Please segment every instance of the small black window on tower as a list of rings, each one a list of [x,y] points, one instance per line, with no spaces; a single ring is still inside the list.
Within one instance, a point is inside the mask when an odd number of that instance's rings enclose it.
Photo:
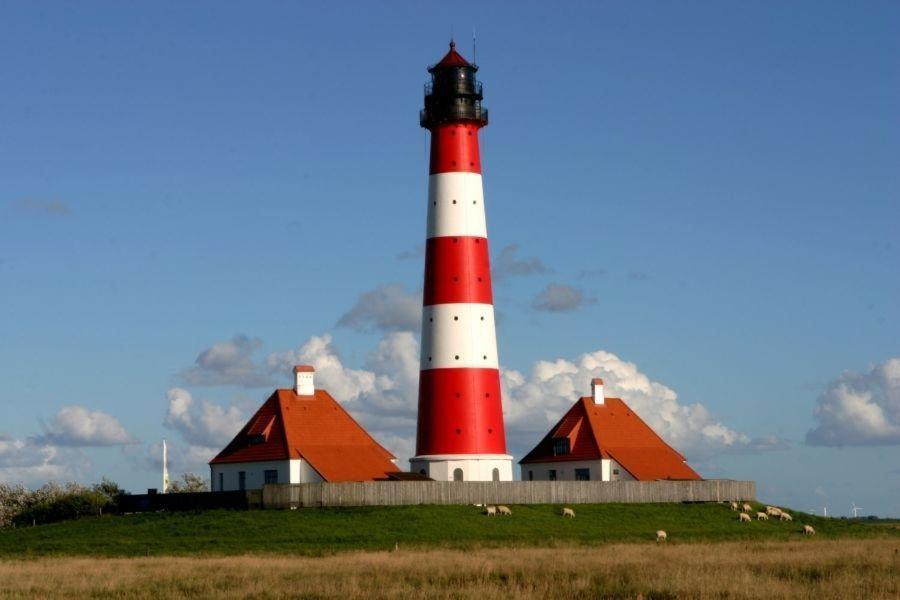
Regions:
[[[549,469],[548,472],[548,480],[552,481],[556,481],[557,479],[557,471],[554,469]]]
[[[533,481],[534,477],[533,471],[529,469],[528,474],[528,479],[529,481]]]
[[[500,473],[498,468],[494,468],[492,471],[492,481],[500,481]]]
[[[568,438],[557,438],[553,440],[553,451],[555,456],[566,455],[570,454],[570,447]]]

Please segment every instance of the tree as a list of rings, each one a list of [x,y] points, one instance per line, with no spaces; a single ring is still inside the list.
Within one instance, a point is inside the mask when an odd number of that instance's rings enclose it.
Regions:
[[[169,483],[168,490],[169,493],[180,493],[203,492],[209,491],[209,482],[201,476],[193,473],[188,472],[182,474],[180,479],[175,480]]]

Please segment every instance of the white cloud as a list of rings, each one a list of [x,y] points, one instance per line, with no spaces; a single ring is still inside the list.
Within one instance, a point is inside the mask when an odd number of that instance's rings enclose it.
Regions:
[[[607,396],[620,397],[660,435],[676,449],[691,459],[701,459],[723,451],[749,451],[784,447],[783,443],[774,438],[755,440],[721,423],[700,403],[684,404],[679,402],[676,392],[662,383],[654,381],[638,370],[638,366],[602,349],[581,355],[577,360],[559,359],[535,363],[529,376],[514,370],[504,370],[502,374],[505,402],[505,419],[510,437],[517,441],[531,440],[527,450],[536,443],[577,399],[590,394],[590,380],[595,377],[603,377]]]
[[[549,283],[543,290],[536,295],[531,306],[537,310],[549,312],[568,312],[573,311],[585,305],[596,303],[596,298],[586,297],[584,293],[581,289],[565,284],[553,283]]]
[[[241,409],[235,406],[223,407],[205,400],[195,400],[187,390],[175,387],[167,391],[168,408],[164,423],[168,427],[177,431],[189,445],[201,447],[222,449],[237,433],[245,423],[248,417]]]
[[[846,371],[819,396],[813,413],[819,424],[806,433],[806,444],[825,446],[860,445],[900,445],[900,356],[872,366],[864,373]]]
[[[267,386],[271,384],[270,379],[258,369],[253,359],[253,354],[262,344],[261,340],[237,333],[232,339],[218,342],[200,353],[195,361],[195,365],[180,372],[178,376],[180,380],[189,385],[202,386],[215,386],[232,385],[251,388]]]
[[[392,284],[378,287],[373,290],[361,294],[355,305],[339,319],[337,326],[347,327],[360,331],[419,331],[422,311],[422,292],[409,292],[402,285]]]
[[[101,411],[92,411],[80,406],[68,406],[60,409],[49,424],[45,426],[45,432],[42,438],[46,443],[62,446],[107,446],[127,444],[134,441],[118,420],[114,417]]]
[[[87,466],[87,461],[83,454],[62,449],[34,438],[16,439],[0,433],[0,481],[13,483],[42,484],[49,480],[73,480]]]
[[[287,374],[293,364],[310,364],[316,368],[316,387],[325,389],[348,410],[379,441],[398,456],[409,457],[415,433],[419,366],[419,345],[411,331],[387,332],[368,356],[363,368],[351,368],[344,364],[329,334],[312,337],[297,350],[271,354],[266,361],[269,368]],[[406,463],[398,462],[399,469],[407,469]]]

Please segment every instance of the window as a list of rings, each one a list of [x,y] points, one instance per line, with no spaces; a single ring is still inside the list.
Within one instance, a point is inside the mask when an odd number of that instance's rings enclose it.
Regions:
[[[554,469],[549,469],[548,472],[548,479],[551,481],[556,481],[557,479],[557,471]]]
[[[463,470],[460,468],[456,468],[453,472],[453,481],[463,481]]]
[[[246,488],[246,471],[238,471],[238,486],[239,490],[244,491]]]
[[[555,456],[564,455],[568,455],[570,451],[569,438],[557,438],[553,440],[553,452]]]
[[[499,481],[500,479],[500,473],[498,468],[494,468],[492,471],[492,481]]]
[[[528,479],[529,481],[533,481],[534,478],[532,469],[531,471],[530,469],[528,472]]]
[[[619,469],[613,469],[613,471],[612,471],[614,475],[619,475]]]
[[[278,471],[274,469],[269,470],[264,470],[264,484],[274,484],[278,483]]]
[[[590,472],[589,468],[575,468],[575,481],[590,481]]]
[[[426,470],[424,469],[420,469],[419,472],[422,476],[426,475]]]
[[[219,491],[224,491],[224,473],[220,472],[219,475],[218,480],[219,486],[218,484]]]

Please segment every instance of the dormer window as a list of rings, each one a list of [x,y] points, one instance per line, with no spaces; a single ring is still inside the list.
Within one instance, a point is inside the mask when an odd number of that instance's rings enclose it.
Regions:
[[[553,450],[554,456],[568,455],[570,452],[570,442],[568,438],[555,438],[553,441]]]
[[[261,433],[256,434],[248,434],[248,443],[251,445],[255,445],[260,444],[265,442],[265,435]]]

